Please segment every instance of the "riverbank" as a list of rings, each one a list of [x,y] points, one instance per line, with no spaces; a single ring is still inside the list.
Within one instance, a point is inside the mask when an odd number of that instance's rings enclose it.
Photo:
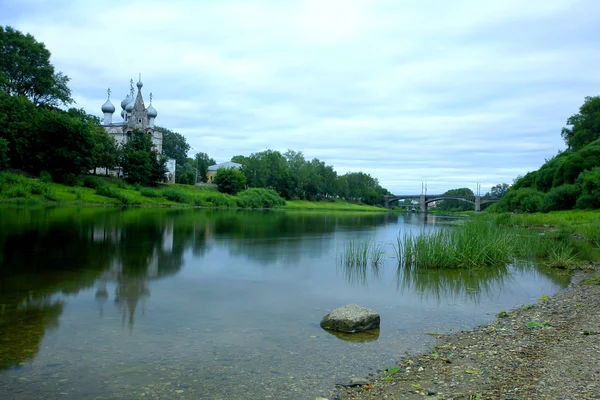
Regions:
[[[70,186],[53,182],[46,182],[11,173],[1,173],[0,178],[0,203],[26,206],[49,205],[72,206],[126,206],[149,207],[196,207],[219,208],[274,208],[288,210],[360,211],[390,212],[386,208],[360,204],[350,203],[344,200],[326,201],[309,201],[295,200],[286,202],[273,191],[262,189],[254,189],[241,192],[234,196],[218,192],[216,186],[209,185],[197,186],[178,184],[162,184],[152,187],[133,185],[119,179],[95,176],[84,176]]]
[[[542,296],[536,304],[499,313],[497,319],[489,324],[472,330],[437,336],[438,340],[432,351],[426,354],[405,354],[396,366],[370,378],[370,384],[365,386],[341,387],[332,392],[330,397],[342,400],[353,399],[530,399],[600,399],[600,265],[596,264],[575,272],[568,289],[551,297]]]

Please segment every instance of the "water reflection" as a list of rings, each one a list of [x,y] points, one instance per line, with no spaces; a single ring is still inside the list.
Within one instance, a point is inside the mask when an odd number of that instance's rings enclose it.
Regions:
[[[323,397],[318,387],[328,388],[351,373],[362,374],[368,368],[380,367],[411,347],[422,348],[421,332],[480,324],[499,307],[509,309],[517,301],[559,290],[541,271],[539,281],[529,278],[516,294],[491,293],[503,276],[509,278],[516,269],[497,272],[496,276],[429,275],[411,271],[397,277],[392,248],[386,248],[384,262],[377,268],[340,269],[336,264],[336,250],[349,240],[370,238],[381,244],[395,240],[398,231],[432,229],[448,220],[437,216],[424,222],[420,215],[291,213],[208,210],[61,208],[36,210],[0,207],[0,369],[0,398],[58,398],[68,391],[73,398],[104,398],[118,392],[122,398],[140,397],[142,387],[151,398],[153,386],[172,391],[162,397],[200,398],[207,393],[215,394],[214,398],[287,399]],[[382,314],[382,330],[338,339],[315,324],[333,307],[356,302]],[[460,295],[471,301],[454,308],[445,299]],[[346,343],[346,339],[370,343]],[[491,300],[482,295],[490,290]]]
[[[379,339],[380,333],[380,329],[378,328],[362,332],[352,333],[341,332],[328,330],[323,330],[326,332],[335,337],[344,341],[356,343],[360,343],[373,342]]]

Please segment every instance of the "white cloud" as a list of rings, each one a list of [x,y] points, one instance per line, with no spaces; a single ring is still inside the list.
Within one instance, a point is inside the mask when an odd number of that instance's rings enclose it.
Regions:
[[[600,35],[595,19],[600,11],[600,3],[592,0],[573,2],[568,0],[480,2],[475,0],[406,2],[394,0],[298,0],[276,1],[263,0],[149,1],[72,1],[4,0],[0,23],[31,33],[50,49],[55,66],[72,78],[71,87],[78,106],[98,115],[107,87],[111,87],[115,106],[128,92],[128,80],[141,72],[146,97],[152,91],[159,124],[184,134],[193,148],[222,162],[236,154],[248,154],[269,148],[283,151],[290,148],[332,164],[340,172],[363,170],[378,178],[384,186],[395,192],[420,192],[422,181],[427,180],[430,191],[441,192],[455,187],[483,185],[483,190],[537,168],[563,146],[559,131],[569,116],[576,112],[586,95],[598,95],[600,84],[599,55],[595,39]]]

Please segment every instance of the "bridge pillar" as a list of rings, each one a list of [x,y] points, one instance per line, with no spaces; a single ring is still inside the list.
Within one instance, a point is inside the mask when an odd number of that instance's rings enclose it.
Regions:
[[[481,210],[481,196],[477,195],[476,197],[475,195],[475,212],[480,212]]]
[[[426,214],[427,212],[426,196],[425,195],[421,195],[419,198],[420,210],[422,213]]]

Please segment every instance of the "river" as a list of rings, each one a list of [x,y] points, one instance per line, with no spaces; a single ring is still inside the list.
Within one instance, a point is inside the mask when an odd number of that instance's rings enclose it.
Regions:
[[[467,329],[490,321],[500,311],[536,301],[543,294],[551,295],[568,285],[568,278],[530,265],[475,272],[399,272],[391,244],[399,233],[435,229],[456,223],[458,218],[412,214],[205,210],[86,208],[19,208],[0,205],[0,399],[126,399],[141,398],[198,399],[311,399],[328,394],[335,384],[392,365],[407,351],[427,351],[432,345],[430,333]],[[381,330],[367,336],[337,337],[319,328],[320,319],[332,309],[353,302],[381,313]],[[385,260],[379,268],[349,269],[339,263],[340,255],[347,241],[368,238],[385,246]]]

